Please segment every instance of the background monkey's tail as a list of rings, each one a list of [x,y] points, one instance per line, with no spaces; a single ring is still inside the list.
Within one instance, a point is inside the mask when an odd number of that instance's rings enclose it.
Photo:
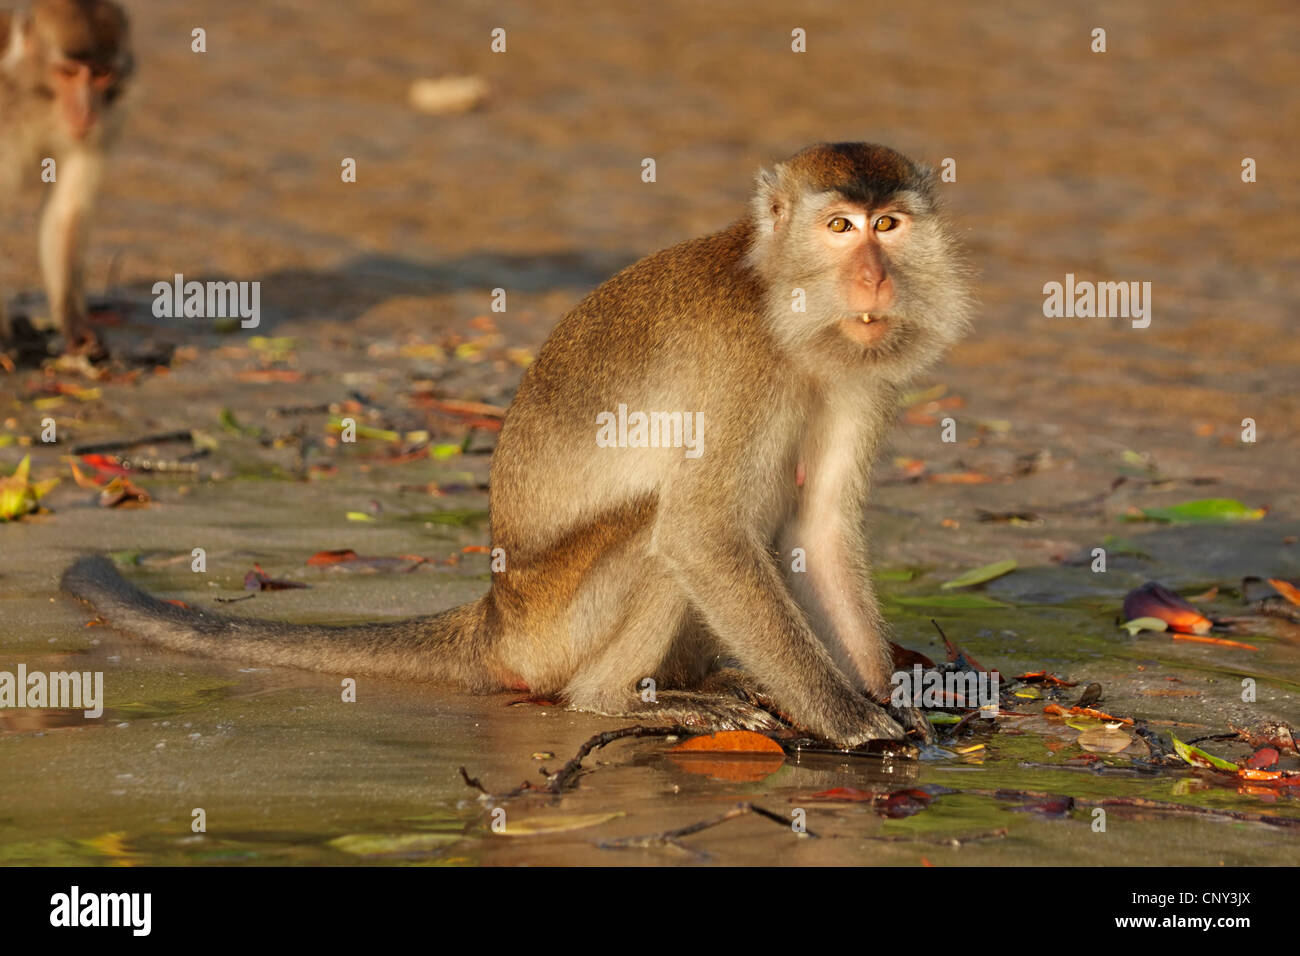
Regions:
[[[111,561],[103,557],[84,557],[71,564],[60,581],[63,591],[87,603],[114,629],[138,636],[165,647],[201,656],[354,675],[403,679],[456,681],[477,689],[485,686],[487,675],[482,659],[488,597],[432,616],[353,626],[302,625],[221,615],[204,610],[181,607],[153,597],[122,578]]]

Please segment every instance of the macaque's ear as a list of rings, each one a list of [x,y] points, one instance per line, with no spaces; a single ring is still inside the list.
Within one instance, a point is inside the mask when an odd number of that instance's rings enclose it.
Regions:
[[[777,232],[789,220],[790,210],[790,200],[786,187],[786,171],[784,165],[777,165],[771,170],[761,169],[756,178],[756,185],[753,203],[753,216],[759,227],[760,234]]]
[[[0,69],[10,69],[14,67],[22,60],[31,31],[31,20],[21,11],[15,11],[12,16],[9,26],[7,41],[0,50]]]

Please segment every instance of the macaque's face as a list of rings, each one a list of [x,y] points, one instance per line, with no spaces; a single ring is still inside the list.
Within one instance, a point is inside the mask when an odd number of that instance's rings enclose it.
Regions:
[[[68,136],[75,141],[84,141],[99,123],[104,111],[118,95],[122,78],[116,69],[102,63],[93,63],[58,56],[49,66],[46,80],[57,102],[60,119]]]
[[[11,73],[30,89],[33,96],[50,101],[48,122],[61,139],[79,144],[99,135],[120,110],[114,109],[134,70],[127,19],[119,6],[106,0],[35,0],[8,56],[13,62]]]
[[[843,314],[838,317],[842,333],[853,341],[866,346],[875,345],[887,334],[891,307],[895,304],[896,288],[890,265],[891,255],[897,255],[906,247],[913,219],[900,203],[892,202],[869,207],[836,197],[822,207],[812,220],[812,232],[835,278],[837,295]]]

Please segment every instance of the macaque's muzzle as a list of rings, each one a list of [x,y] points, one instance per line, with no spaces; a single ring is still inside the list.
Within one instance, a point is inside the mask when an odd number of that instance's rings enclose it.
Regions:
[[[83,65],[75,69],[65,67],[58,75],[57,91],[65,124],[70,135],[78,141],[84,140],[94,128],[98,120],[100,94],[96,89],[89,66]]]

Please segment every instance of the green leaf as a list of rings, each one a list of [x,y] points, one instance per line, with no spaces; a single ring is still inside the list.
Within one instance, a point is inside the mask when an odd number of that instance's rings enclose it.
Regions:
[[[909,568],[885,568],[874,571],[874,578],[879,581],[897,581],[904,582],[912,580],[916,575],[916,570]]]
[[[459,444],[438,444],[431,447],[430,451],[433,458],[437,460],[444,460],[452,458],[462,454],[463,450],[463,446]]]
[[[354,422],[354,437],[378,440],[392,443],[396,443],[402,440],[401,434],[393,430],[383,429],[358,423]],[[340,432],[344,431],[343,418],[333,417],[329,423],[329,430]]]
[[[370,857],[419,853],[426,853],[463,838],[463,834],[451,833],[424,832],[420,833],[386,834],[351,834],[331,839],[328,844],[336,849],[353,855]]]
[[[1018,564],[1014,559],[1008,559],[979,567],[971,570],[941,585],[942,589],[950,589],[966,587],[981,584],[1006,574],[1017,568]]]
[[[1006,608],[1012,605],[975,593],[961,594],[898,597],[892,598],[899,605],[945,609],[983,609]]]
[[[373,516],[364,512],[354,511],[350,511],[345,514],[348,521],[372,522],[376,520]]]
[[[39,510],[41,498],[60,481],[56,478],[34,483],[29,480],[30,468],[30,455],[25,455],[10,477],[0,477],[0,521],[18,520],[25,515]]]
[[[1167,507],[1147,508],[1140,509],[1146,519],[1170,522],[1203,522],[1259,520],[1265,516],[1267,508],[1251,509],[1235,499],[1211,498],[1191,501]]]
[[[932,713],[924,713],[925,718],[933,725],[951,725],[959,723],[963,717],[958,715],[940,712],[934,712]]]
[[[1162,632],[1168,630],[1168,623],[1162,619],[1151,617],[1140,617],[1123,623],[1121,627],[1127,629],[1131,637],[1142,631],[1151,631]]]
[[[219,422],[224,429],[232,434],[251,437],[259,437],[264,433],[262,428],[254,426],[244,426],[239,423],[233,411],[229,408],[222,408],[219,413]]]
[[[1129,540],[1112,535],[1106,535],[1102,541],[1102,545],[1109,553],[1117,555],[1126,555],[1150,560],[1150,554],[1145,551],[1137,544]]]
[[[1237,773],[1239,768],[1233,763],[1214,756],[1194,746],[1184,743],[1171,733],[1171,739],[1176,753],[1189,764],[1202,767],[1209,766],[1235,774]]]

